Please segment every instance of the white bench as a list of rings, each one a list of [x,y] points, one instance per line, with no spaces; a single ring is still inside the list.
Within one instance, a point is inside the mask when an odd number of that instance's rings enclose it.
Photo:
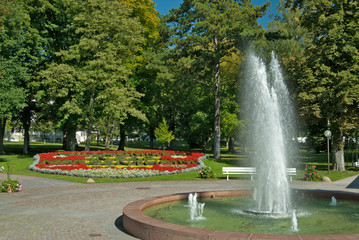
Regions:
[[[229,180],[229,174],[242,174],[251,175],[251,180],[253,180],[253,175],[257,174],[256,173],[256,168],[254,167],[223,167],[222,169],[222,173],[227,175],[227,180]],[[292,176],[296,175],[296,168],[287,168],[286,170],[286,174],[290,176],[290,181],[292,181]]]
[[[229,180],[229,174],[240,174],[251,175],[251,180],[253,180],[253,175],[256,174],[256,168],[254,167],[223,167],[222,169],[222,173],[227,175],[227,180]]]

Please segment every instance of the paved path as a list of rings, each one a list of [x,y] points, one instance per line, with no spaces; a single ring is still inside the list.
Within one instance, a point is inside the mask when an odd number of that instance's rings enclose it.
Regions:
[[[241,180],[195,181],[137,182],[94,184],[84,184],[44,178],[12,175],[13,179],[23,180],[24,190],[18,193],[0,193],[0,240],[18,240],[22,239],[31,240],[49,239],[54,240],[76,239],[80,240],[95,239],[114,239],[129,240],[135,238],[125,233],[122,227],[122,210],[125,205],[133,201],[153,196],[164,195],[181,192],[192,192],[210,190],[235,190],[250,189],[252,182]],[[359,192],[359,175],[332,183],[316,182],[293,182],[291,187],[303,189],[320,189],[325,190]],[[6,175],[0,173],[0,179],[4,179]]]

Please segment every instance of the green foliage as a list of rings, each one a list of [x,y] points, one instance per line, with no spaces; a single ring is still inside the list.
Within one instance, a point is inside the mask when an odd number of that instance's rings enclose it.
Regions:
[[[208,179],[210,178],[213,179],[217,176],[216,175],[212,170],[211,167],[205,167],[205,168],[199,171],[199,174],[201,178]]]
[[[260,38],[263,34],[263,29],[260,28],[257,22],[257,18],[263,15],[269,2],[259,7],[255,7],[247,1],[242,2],[231,0],[218,1],[192,0],[184,0],[179,9],[172,9],[170,13],[165,18],[171,29],[168,35],[170,36],[171,52],[173,62],[177,64],[178,78],[180,79],[200,82],[208,87],[212,87],[214,100],[214,126],[213,130],[214,144],[214,154],[216,159],[220,159],[220,101],[220,96],[221,86],[225,84],[221,80],[221,64],[232,57],[242,46],[242,42],[249,42],[254,39]]]
[[[275,17],[268,25],[268,32],[265,34],[266,38],[265,47],[267,56],[271,55],[271,51],[274,51],[281,61],[281,66],[283,69],[284,78],[288,87],[295,93],[297,85],[298,79],[307,77],[307,74],[310,67],[306,61],[305,47],[308,40],[308,30],[301,25],[300,19],[302,14],[300,9],[290,8],[285,8],[285,0],[280,0],[280,4],[278,5],[277,10],[280,15]]]
[[[5,128],[6,120],[10,118],[14,119],[19,116],[21,111],[27,106],[26,99],[28,92],[24,84],[29,81],[30,77],[29,71],[24,60],[28,51],[26,43],[28,36],[26,33],[29,22],[28,16],[25,12],[16,2],[10,1],[1,1],[0,4],[1,9],[0,14],[1,21],[0,32],[0,138],[0,154],[4,154],[3,143],[3,132]]]
[[[4,192],[17,192],[21,191],[23,187],[21,183],[17,180],[13,180],[8,178],[7,180],[6,180],[1,181],[0,179],[1,185],[1,191]]]
[[[359,37],[356,33],[359,26],[358,24],[359,15],[358,13],[359,3],[355,1],[351,1],[338,3],[327,0],[325,4],[314,1],[303,1],[306,7],[303,11],[302,19],[302,25],[310,31],[310,37],[311,41],[306,46],[307,63],[310,63],[312,70],[307,78],[299,80],[299,84],[301,92],[299,95],[300,100],[305,108],[302,108],[306,114],[312,114],[317,118],[329,119],[333,125],[344,130],[353,128],[359,121],[357,114],[358,110],[358,106],[354,102],[358,101],[359,97],[359,81],[358,77],[359,69],[358,46],[356,43]],[[311,11],[315,8],[315,12]],[[310,109],[308,105],[312,106]]]
[[[237,114],[225,111],[222,115],[221,128],[224,136],[228,138],[236,136],[239,126],[239,121],[237,115]]]
[[[158,13],[154,6],[155,6],[155,3],[151,0],[144,0],[140,1],[136,0],[123,0],[122,3],[127,4],[131,7],[132,11],[132,16],[135,17],[139,18],[139,19],[141,23],[145,28],[145,32],[148,38],[150,39],[158,37],[158,29],[157,27],[160,21],[161,20],[157,17]]]
[[[307,30],[307,39],[304,52],[305,56],[304,60],[300,65],[306,65],[309,67],[301,69],[303,73],[298,79],[298,97],[300,105],[301,114],[305,117],[307,122],[312,125],[319,124],[324,128],[329,121],[332,133],[335,153],[335,169],[344,170],[344,157],[341,153],[343,149],[343,135],[357,127],[359,123],[358,113],[359,109],[357,102],[359,101],[359,60],[358,55],[359,51],[358,47],[359,35],[357,34],[359,25],[359,5],[358,1],[340,1],[326,0],[322,1],[308,0],[294,1],[293,8],[298,8],[302,13],[300,20],[301,25]]]
[[[75,30],[77,41],[57,52],[58,60],[50,65],[48,69],[42,73],[44,79],[43,83],[48,89],[48,100],[54,100],[55,105],[46,107],[60,110],[54,115],[64,131],[75,131],[78,126],[85,126],[91,133],[92,126],[97,119],[103,118],[108,130],[106,137],[109,138],[113,131],[111,126],[124,120],[130,115],[145,120],[144,115],[134,107],[133,102],[137,101],[142,96],[129,83],[129,76],[132,70],[132,65],[139,53],[139,46],[143,41],[143,28],[137,18],[131,17],[132,11],[129,6],[117,1],[92,0],[75,2],[70,7],[75,12],[71,25]],[[66,123],[71,120],[77,124],[70,124],[72,129],[64,129],[70,126]]]
[[[1,184],[1,188],[0,191],[5,192],[18,192],[22,190],[23,186],[22,185],[20,180],[20,182],[17,180],[12,180],[11,177],[11,168],[10,161],[11,161],[8,157],[6,160],[7,166],[6,170],[7,174],[7,180],[0,180]],[[0,166],[0,173],[3,169],[4,171],[4,166]],[[16,165],[13,166],[16,167]]]
[[[321,181],[321,177],[319,173],[316,168],[316,165],[305,165],[306,169],[305,167],[304,180],[309,181]]]
[[[155,135],[158,141],[164,144],[165,143],[167,143],[168,148],[169,146],[171,141],[175,139],[175,138],[172,131],[170,131],[166,121],[167,120],[163,119],[162,123],[159,124],[158,128],[155,129]]]
[[[209,141],[210,135],[211,137],[212,125],[209,116],[205,113],[200,111],[192,115],[192,116],[189,123],[189,130],[186,136],[186,139],[189,144],[191,148],[199,147],[203,150],[205,150]]]

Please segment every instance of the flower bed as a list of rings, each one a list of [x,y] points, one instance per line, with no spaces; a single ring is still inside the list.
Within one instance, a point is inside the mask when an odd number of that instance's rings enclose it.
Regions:
[[[143,177],[173,174],[202,170],[205,166],[202,160],[208,157],[201,153],[189,153],[177,151],[89,151],[63,152],[55,152],[39,154],[34,156],[34,163],[30,165],[29,169],[43,173],[60,174],[71,176],[98,178],[108,177],[111,178],[126,178]]]

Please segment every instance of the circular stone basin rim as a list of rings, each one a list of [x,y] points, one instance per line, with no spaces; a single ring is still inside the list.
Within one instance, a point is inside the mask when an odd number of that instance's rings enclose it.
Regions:
[[[177,194],[154,197],[133,202],[125,206],[123,210],[123,225],[127,232],[134,236],[144,240],[150,240],[165,239],[169,240],[174,239],[186,239],[190,240],[199,239],[224,240],[229,239],[296,239],[300,240],[305,239],[317,240],[328,239],[334,239],[338,240],[345,239],[359,239],[359,234],[329,235],[286,235],[264,234],[252,233],[230,232],[215,230],[195,228],[161,221],[150,217],[142,213],[142,211],[149,207],[163,203],[188,199],[189,193],[179,193]],[[337,199],[350,200],[359,201],[359,194],[347,192],[304,190],[294,190],[308,197],[322,198],[326,198],[330,199],[333,195]],[[252,195],[252,191],[248,190],[223,190],[221,191],[213,191],[197,192],[197,197],[200,198],[224,197],[241,196],[248,196]]]

